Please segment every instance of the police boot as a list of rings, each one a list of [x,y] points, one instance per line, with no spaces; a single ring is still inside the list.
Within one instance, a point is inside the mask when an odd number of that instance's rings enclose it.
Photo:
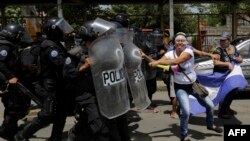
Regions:
[[[55,137],[53,136],[47,139],[45,140],[48,141],[62,141],[62,137]]]
[[[83,131],[86,129],[78,128],[79,126],[79,122],[77,123],[69,130],[68,135],[67,141],[95,141],[94,138],[91,133],[87,133]]]
[[[49,138],[44,141],[62,141],[62,139],[56,138]]]
[[[69,134],[68,135],[67,141],[75,141],[76,139],[76,138],[75,134],[71,134],[73,133]]]
[[[35,118],[32,122],[27,124],[23,129],[23,130],[16,134],[15,137],[15,141],[28,141],[29,136],[30,137],[36,132],[40,129],[44,127],[46,127],[44,126],[48,124],[45,124],[40,120],[37,118]]]
[[[10,116],[5,115],[5,116],[2,126],[0,128],[0,137],[1,137],[8,140],[12,140],[14,136],[17,132],[18,130],[17,123],[17,119]]]
[[[17,133],[14,137],[14,141],[30,141],[24,137],[23,137],[21,133]]]
[[[67,141],[75,141],[76,139],[75,130],[75,126],[73,126],[68,132],[68,136]]]
[[[66,116],[62,116],[64,117],[58,117],[56,121],[54,122],[53,123],[52,132],[50,138],[45,141],[62,141],[62,137],[63,131],[65,124],[66,120]]]
[[[110,137],[110,135],[106,134],[99,134],[101,135],[96,135],[95,141],[107,141],[114,140],[119,141],[121,140],[117,140],[114,138]]]

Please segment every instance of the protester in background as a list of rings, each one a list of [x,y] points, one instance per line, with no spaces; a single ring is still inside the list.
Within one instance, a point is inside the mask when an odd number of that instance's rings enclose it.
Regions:
[[[170,72],[165,72],[162,78],[164,82],[167,86],[167,89],[171,104],[172,104],[172,109],[170,113],[170,117],[173,118],[178,118],[178,106],[175,94],[173,87],[173,74],[172,76]],[[166,52],[173,50],[173,44],[172,39],[171,39],[168,31],[165,31],[163,35],[163,44],[166,50]]]
[[[232,71],[234,67],[234,63],[240,64],[241,62],[242,64],[243,59],[240,55],[235,46],[234,46],[230,44],[231,38],[230,34],[227,32],[223,32],[220,37],[220,44],[216,49],[214,52],[214,54],[216,54],[220,55],[220,60],[214,60],[214,66],[215,64],[214,71],[215,72],[223,72]],[[220,102],[219,107],[218,117],[220,118],[229,119],[234,115],[238,113],[234,110],[230,108],[230,106],[233,100],[234,96],[234,95],[238,93],[238,88],[235,88],[226,95],[224,99]]]
[[[213,45],[208,45],[208,51],[209,53],[213,53],[216,49]]]
[[[173,76],[174,74],[174,87],[177,100],[180,106],[180,121],[181,137],[181,141],[189,141],[188,134],[188,125],[190,113],[190,108],[192,108],[189,104],[189,94],[190,94],[196,98],[200,104],[204,106],[206,109],[206,113],[207,117],[206,118],[207,128],[208,130],[212,130],[218,133],[222,133],[222,129],[214,125],[213,111],[214,105],[212,101],[208,96],[202,99],[200,98],[198,94],[193,92],[192,85],[196,80],[196,74],[194,70],[194,54],[192,49],[188,47],[186,43],[187,41],[186,37],[182,35],[178,35],[175,37],[175,41],[174,50],[167,52],[164,56],[164,57],[156,61],[150,62],[149,65],[153,67],[155,67],[160,64],[165,65],[171,65],[173,71],[174,70],[175,70]],[[190,79],[190,81],[184,74],[185,72]]]

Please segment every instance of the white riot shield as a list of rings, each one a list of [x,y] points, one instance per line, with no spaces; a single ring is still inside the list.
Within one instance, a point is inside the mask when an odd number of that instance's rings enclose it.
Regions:
[[[142,72],[141,67],[141,63],[142,61],[140,53],[139,48],[135,46],[132,42],[127,42],[129,43],[124,44],[123,51],[124,49],[125,65],[126,69],[127,77],[129,84],[135,107],[141,110],[143,110],[147,108],[150,104],[151,102],[148,96],[148,92],[147,90],[145,78]]]
[[[101,114],[106,117],[110,119],[117,117],[127,112],[130,108],[127,85],[125,77],[124,60],[124,54],[121,46],[118,40],[110,36],[106,36],[101,38],[94,41],[89,49],[89,54],[90,58],[93,62],[91,68],[97,99]]]

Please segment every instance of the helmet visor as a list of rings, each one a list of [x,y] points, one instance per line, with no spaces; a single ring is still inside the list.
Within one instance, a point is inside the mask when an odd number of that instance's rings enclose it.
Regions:
[[[96,18],[92,25],[93,27],[93,29],[98,35],[99,36],[106,34],[109,34],[114,32],[116,28],[116,25],[113,23],[100,18]]]
[[[161,34],[151,34],[149,37],[149,41],[153,44],[151,45],[158,46],[159,46],[163,44],[163,35]]]
[[[55,25],[62,31],[67,34],[72,32],[75,30],[73,28],[67,21],[62,18],[56,22]]]

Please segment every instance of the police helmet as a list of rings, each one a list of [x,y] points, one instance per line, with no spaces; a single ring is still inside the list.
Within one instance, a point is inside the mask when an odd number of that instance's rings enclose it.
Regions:
[[[124,26],[118,22],[116,21],[111,21],[111,23],[113,23],[116,27],[116,29],[123,28],[124,28]]]
[[[128,31],[132,31],[132,32],[136,33],[140,32],[140,30],[137,26],[133,25],[129,25],[131,26],[128,26]]]
[[[153,45],[158,46],[163,44],[163,31],[159,28],[154,28],[151,33],[150,33],[148,41],[149,40],[152,44]]]
[[[154,28],[152,32],[151,31],[151,35],[156,36],[162,36],[163,38],[163,33],[162,29],[158,28]]]
[[[73,28],[69,25],[67,21],[66,22],[63,18],[59,18],[57,17],[55,18],[51,18],[46,21],[43,26],[43,31],[46,35],[48,39],[57,40],[61,40],[59,41],[63,40],[64,33],[65,34],[67,34],[73,32]]]
[[[16,43],[20,41],[23,36],[25,31],[24,27],[18,24],[14,23],[10,23],[6,25],[2,30],[3,35],[7,38],[6,39],[14,43]]]
[[[98,32],[97,34],[94,30],[94,26],[93,25],[94,21],[92,20],[90,21],[88,21],[83,24],[80,28],[79,33],[78,31],[78,36],[84,40],[85,41],[91,41],[95,40],[98,36]]]
[[[119,23],[124,27],[128,27],[129,22],[128,17],[129,16],[125,13],[119,13],[115,16],[114,21],[115,21]]]
[[[100,18],[96,18],[95,20],[86,21],[80,28],[79,35],[84,41],[92,41],[96,39],[99,36],[107,35],[112,33],[115,32],[116,28],[116,24],[115,24],[111,22]]]

